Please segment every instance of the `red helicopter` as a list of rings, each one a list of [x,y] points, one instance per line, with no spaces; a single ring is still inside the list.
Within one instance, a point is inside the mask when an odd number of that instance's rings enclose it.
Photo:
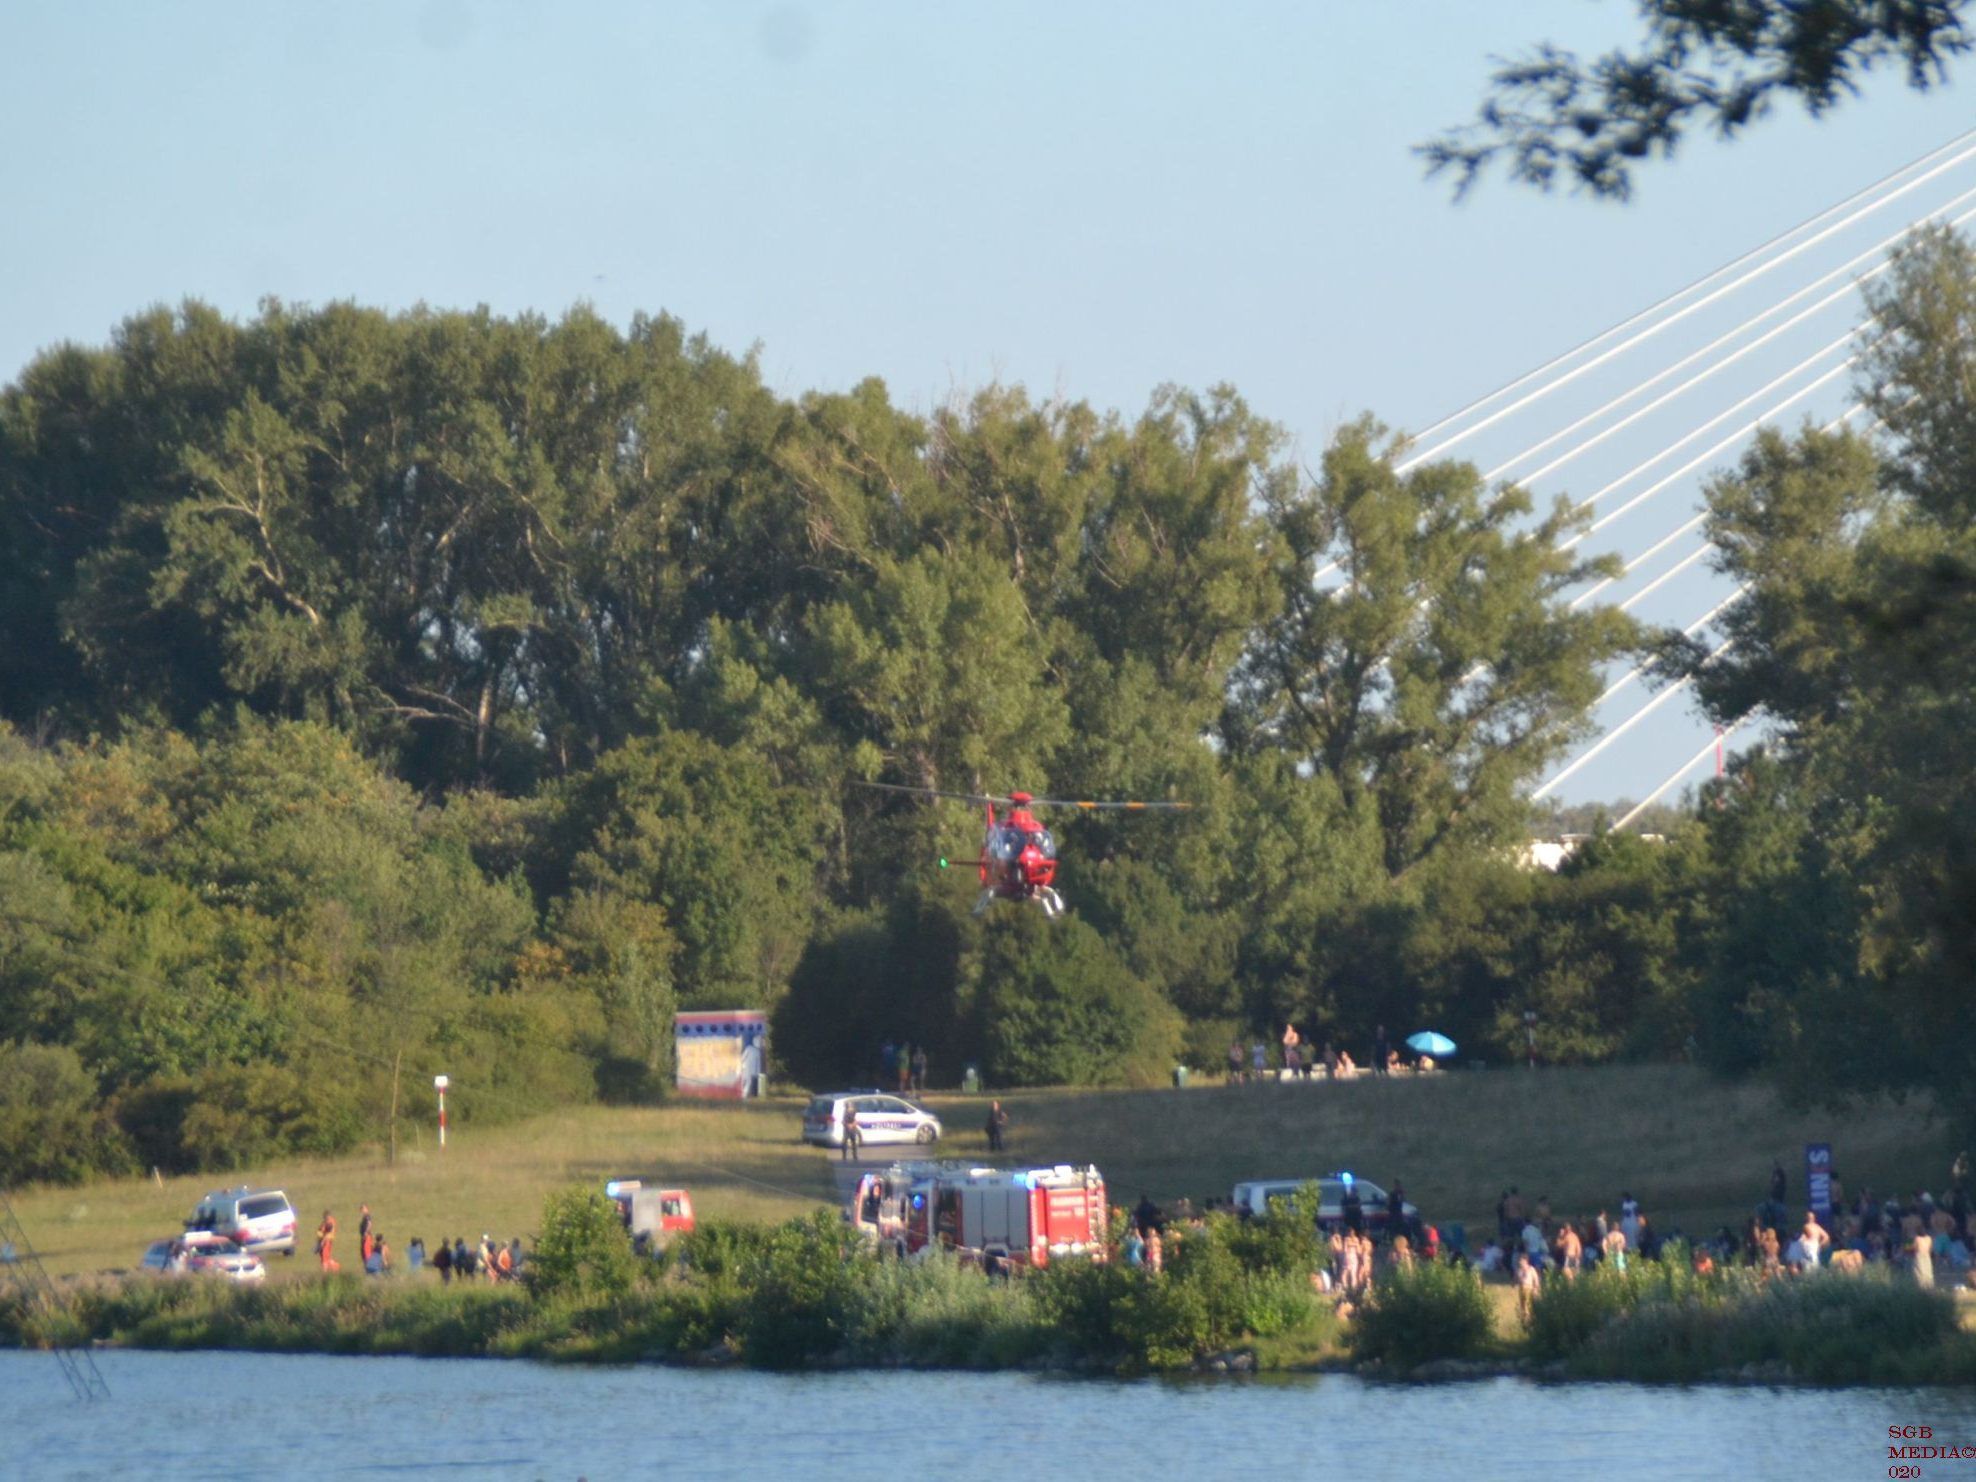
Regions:
[[[968,794],[863,781],[862,786],[885,791],[975,803],[986,807],[986,830],[978,867],[983,888],[972,914],[981,915],[996,898],[1017,902],[1036,901],[1051,919],[1062,913],[1065,904],[1053,885],[1058,852],[1053,834],[1031,813],[1031,807],[1069,807],[1092,811],[1183,811],[1193,806],[1184,802],[1097,801],[1039,798],[1020,790],[1005,796]],[[998,819],[997,807],[1007,809]]]

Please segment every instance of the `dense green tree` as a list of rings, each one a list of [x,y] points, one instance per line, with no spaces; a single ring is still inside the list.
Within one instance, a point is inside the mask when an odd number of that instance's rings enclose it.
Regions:
[[[541,980],[555,973],[563,980],[553,986],[594,1001],[601,1019],[600,1040],[594,1050],[600,1088],[627,1099],[649,1099],[670,1075],[677,998],[673,979],[679,948],[658,905],[598,889],[573,892],[557,901],[552,912],[553,957],[528,974],[538,993],[552,987]]]
[[[827,924],[810,943],[773,1022],[773,1040],[790,1072],[805,1084],[860,1083],[889,1078],[890,1069],[879,1064],[882,1043],[909,1043],[926,1048],[934,1084],[957,1083],[963,1063],[980,1063],[984,1054],[968,981],[963,978],[966,952],[981,929],[966,920],[964,904],[930,890],[902,892],[887,908],[855,911]]]
[[[672,320],[303,307],[271,303],[236,325],[196,303],[131,318],[104,348],[51,351],[0,394],[0,531],[20,554],[0,580],[1,715],[0,847],[0,1036],[68,1045],[147,1162],[178,1168],[395,1135],[412,1087],[445,1070],[462,1118],[497,1117],[591,1095],[639,1100],[663,1088],[676,1007],[769,1007],[786,1066],[807,1079],[864,1078],[884,1037],[927,1045],[941,1080],[972,1060],[1007,1082],[1163,1078],[1188,1021],[1219,1038],[1296,1018],[1310,1031],[1362,1037],[1379,1016],[1502,1046],[1504,1016],[1541,1000],[1555,1059],[1653,1052],[1680,1031],[1691,954],[1673,950],[1656,913],[1689,885],[1616,843],[1580,872],[1537,879],[1507,863],[1527,821],[1519,791],[1579,732],[1601,662],[1640,641],[1623,619],[1567,611],[1560,594],[1594,568],[1555,549],[1572,522],[1456,463],[1397,473],[1370,420],[1335,441],[1314,484],[1234,391],[1161,389],[1135,418],[997,385],[924,415],[895,405],[880,381],[788,399]],[[981,809],[860,787],[866,781],[967,792],[1190,801],[1192,813],[1054,815],[1071,919],[1008,907],[971,920]]]
[[[1565,500],[1532,525],[1530,497],[1512,485],[1489,492],[1471,464],[1435,463],[1401,475],[1378,447],[1381,430],[1368,420],[1345,430],[1327,450],[1318,482],[1273,496],[1268,512],[1285,550],[1273,573],[1282,597],[1281,616],[1264,628],[1239,672],[1239,708],[1231,710],[1223,738],[1236,751],[1282,750],[1300,766],[1332,780],[1348,813],[1367,805],[1377,814],[1385,869],[1397,878],[1442,848],[1499,844],[1523,832],[1527,815],[1521,789],[1582,732],[1599,687],[1599,665],[1641,642],[1640,630],[1615,609],[1565,609],[1559,594],[1606,567],[1573,557],[1560,543],[1577,525]]]
[[[817,901],[823,804],[815,795],[775,784],[759,759],[725,749],[691,732],[671,732],[621,747],[560,790],[553,852],[546,856],[540,886],[549,896],[592,889],[658,905],[678,946],[675,988],[682,1007],[769,1007],[783,993],[808,938]]]
[[[1885,332],[1862,375],[1862,391],[1886,422],[1883,447],[1814,432],[1763,439],[1711,494],[1710,531],[1725,570],[1749,591],[1724,617],[1734,649],[1713,664],[1689,647],[1684,664],[1718,720],[1765,714],[1777,727],[1775,768],[1744,770],[1745,786],[1725,791],[1726,825],[1746,816],[1763,820],[1783,857],[1772,913],[1802,924],[1780,983],[1773,1018],[1785,1026],[1794,1060],[1824,1086],[1929,1084],[1965,1125],[1976,1125],[1976,1063],[1959,1033],[1976,973],[1976,767],[1967,740],[1976,716],[1976,502],[1967,478],[1976,441],[1976,362],[1968,326],[1976,294],[1976,255],[1959,237],[1931,232],[1913,242],[1870,303]],[[1849,1029],[1871,1027],[1874,1054],[1861,1057]]]
[[[0,1042],[0,1188],[31,1181],[75,1182],[92,1175],[122,1172],[129,1162],[128,1146],[101,1107],[96,1087],[73,1050],[65,1046]]]
[[[1092,928],[1073,916],[1048,923],[1032,912],[998,921],[984,936],[969,974],[975,985],[987,1073],[1000,1084],[1156,1084],[1170,1072],[1180,1048],[1181,1017],[1155,990],[1137,980]]]

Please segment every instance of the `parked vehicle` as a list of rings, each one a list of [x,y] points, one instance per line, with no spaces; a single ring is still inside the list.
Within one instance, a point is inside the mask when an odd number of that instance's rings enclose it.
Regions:
[[[291,1256],[295,1247],[296,1213],[286,1194],[280,1190],[256,1190],[243,1186],[235,1189],[215,1191],[206,1195],[184,1224],[187,1232],[208,1232],[228,1238],[240,1249],[256,1254],[278,1251]]]
[[[680,1188],[647,1188],[639,1179],[618,1179],[605,1184],[605,1194],[615,1202],[635,1245],[642,1251],[661,1251],[676,1235],[691,1232],[696,1226],[690,1193]]]
[[[230,1240],[210,1232],[190,1231],[183,1236],[152,1242],[141,1260],[142,1269],[166,1273],[205,1274],[241,1282],[254,1282],[266,1279],[266,1267],[259,1258],[242,1250]]]
[[[942,1248],[976,1259],[1039,1267],[1064,1258],[1106,1259],[1107,1207],[1103,1176],[1093,1167],[1067,1166],[1014,1170],[937,1166],[908,1180],[905,1191],[898,1237],[907,1255]]]
[[[910,1196],[913,1185],[942,1175],[957,1176],[968,1174],[973,1165],[954,1160],[936,1161],[902,1161],[863,1171],[843,1217],[871,1241],[904,1249],[906,1217],[910,1207]],[[993,1169],[981,1168],[982,1173],[993,1173]]]
[[[939,1117],[903,1098],[875,1091],[848,1091],[816,1095],[808,1105],[803,1119],[803,1140],[810,1144],[840,1148],[844,1142],[844,1122],[847,1111],[855,1108],[860,1139],[864,1145],[901,1144],[933,1145],[944,1133]]]
[[[1232,1202],[1238,1215],[1245,1218],[1266,1215],[1269,1201],[1293,1197],[1306,1183],[1317,1183],[1319,1190],[1318,1224],[1327,1232],[1335,1231],[1344,1225],[1344,1197],[1347,1187],[1355,1188],[1361,1205],[1366,1232],[1376,1239],[1386,1234],[1389,1215],[1385,1188],[1343,1172],[1304,1179],[1276,1179],[1247,1181],[1233,1186]],[[1410,1202],[1403,1203],[1403,1221],[1410,1224],[1418,1218],[1418,1209]]]

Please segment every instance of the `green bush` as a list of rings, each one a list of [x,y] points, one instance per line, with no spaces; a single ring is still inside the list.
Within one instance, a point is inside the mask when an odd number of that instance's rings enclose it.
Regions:
[[[130,1150],[118,1129],[97,1106],[97,1088],[75,1051],[67,1047],[0,1043],[0,1187],[30,1182],[74,1183],[96,1174],[124,1172],[130,1166]]]
[[[1246,1264],[1237,1246],[1246,1234],[1233,1220],[1215,1215],[1198,1230],[1179,1231],[1170,1242],[1166,1270],[1161,1275],[1120,1265],[1058,1264],[1031,1278],[1039,1321],[1062,1356],[1130,1373],[1187,1368],[1200,1358],[1259,1339],[1301,1332],[1315,1339],[1326,1334],[1333,1320],[1329,1308],[1309,1288],[1309,1268],[1262,1269]],[[1252,1244],[1241,1249],[1253,1258],[1258,1247]]]
[[[616,1204],[594,1189],[578,1187],[552,1194],[545,1200],[542,1231],[524,1269],[530,1289],[543,1297],[620,1295],[629,1290],[638,1276],[639,1262]]]
[[[1533,1303],[1526,1335],[1531,1356],[1549,1361],[1575,1353],[1611,1320],[1634,1310],[1644,1302],[1719,1303],[1753,1291],[1758,1281],[1754,1272],[1740,1268],[1720,1268],[1706,1275],[1694,1272],[1685,1247],[1670,1244],[1661,1260],[1631,1259],[1623,1272],[1602,1262],[1571,1280],[1549,1278]]]
[[[1313,1291],[1308,1277],[1285,1273],[1250,1273],[1245,1280],[1245,1298],[1241,1324],[1243,1331],[1260,1338],[1273,1338],[1301,1332],[1316,1337],[1334,1325],[1334,1308]]]
[[[833,1353],[843,1346],[852,1292],[868,1277],[875,1260],[861,1248],[847,1251],[842,1223],[830,1213],[823,1211],[770,1228],[753,1268],[742,1273],[749,1295],[742,1311],[739,1334],[749,1363],[768,1368],[795,1368]]]
[[[1020,1280],[989,1280],[978,1267],[965,1266],[942,1252],[918,1262],[880,1261],[871,1265],[850,1295],[844,1315],[846,1349],[853,1357],[868,1361],[896,1360],[915,1365],[999,1369],[1045,1354],[1050,1338],[1041,1325],[1031,1283]]]
[[[1041,1320],[1056,1339],[1060,1356],[1112,1367],[1125,1363],[1125,1309],[1142,1276],[1120,1264],[1088,1262],[1059,1262],[1028,1278]]]
[[[1377,1283],[1359,1310],[1350,1335],[1351,1349],[1360,1360],[1381,1362],[1390,1369],[1404,1371],[1435,1360],[1477,1358],[1489,1352],[1493,1342],[1491,1306],[1479,1278],[1470,1268],[1444,1264],[1420,1264],[1390,1272]]]
[[[1967,1345],[1959,1331],[1954,1299],[1950,1294],[1921,1289],[1897,1275],[1878,1270],[1850,1278],[1830,1273],[1745,1286],[1713,1298],[1651,1296],[1610,1317],[1569,1359],[1574,1372],[1587,1376],[1651,1382],[1687,1382],[1752,1365],[1786,1365],[1796,1378],[1824,1384],[1941,1382]]]
[[[1225,1240],[1246,1269],[1253,1272],[1292,1275],[1306,1278],[1328,1262],[1328,1244],[1316,1225],[1322,1196],[1315,1182],[1308,1182],[1289,1198],[1270,1200],[1264,1218],[1240,1220],[1217,1213],[1207,1221],[1212,1229],[1219,1222],[1225,1229]]]
[[[272,1064],[245,1066],[228,1064],[209,1067],[193,1076],[157,1076],[117,1097],[113,1113],[146,1166],[174,1173],[249,1168],[291,1154],[331,1155],[357,1146],[365,1132],[365,1122],[350,1094],[333,1080],[309,1079],[289,1067]]]
[[[1227,1052],[1232,1041],[1240,1039],[1244,1046],[1244,1065],[1248,1063],[1248,1046],[1250,1038],[1245,1022],[1238,1018],[1189,1018],[1183,1027],[1180,1055],[1182,1064],[1189,1066],[1197,1073],[1225,1074],[1227,1067]]]
[[[984,944],[978,966],[983,1008],[983,1042],[989,1069],[996,1082],[1007,1085],[1157,1085],[1167,1081],[1180,1047],[1181,1017],[1156,989],[1138,979],[1093,928],[1074,917],[1050,923],[1026,912],[999,928]]]

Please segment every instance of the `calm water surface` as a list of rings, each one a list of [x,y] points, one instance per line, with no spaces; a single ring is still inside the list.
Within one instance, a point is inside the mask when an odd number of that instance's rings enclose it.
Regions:
[[[1255,1380],[1109,1382],[1011,1374],[847,1373],[791,1376],[646,1368],[570,1368],[496,1361],[114,1352],[96,1356],[112,1393],[109,1402],[75,1403],[50,1355],[0,1351],[0,1476],[10,1478],[443,1476],[459,1478],[887,1478],[911,1474],[943,1482],[1311,1476],[1599,1479],[1770,1477],[1809,1479],[1886,1477],[1889,1425],[1930,1424],[1938,1437],[1976,1445],[1976,1396],[1962,1391],[1698,1389],[1546,1385],[1507,1379],[1431,1387],[1383,1387],[1340,1376]],[[1922,1477],[1976,1477],[1976,1462],[1923,1463]]]

